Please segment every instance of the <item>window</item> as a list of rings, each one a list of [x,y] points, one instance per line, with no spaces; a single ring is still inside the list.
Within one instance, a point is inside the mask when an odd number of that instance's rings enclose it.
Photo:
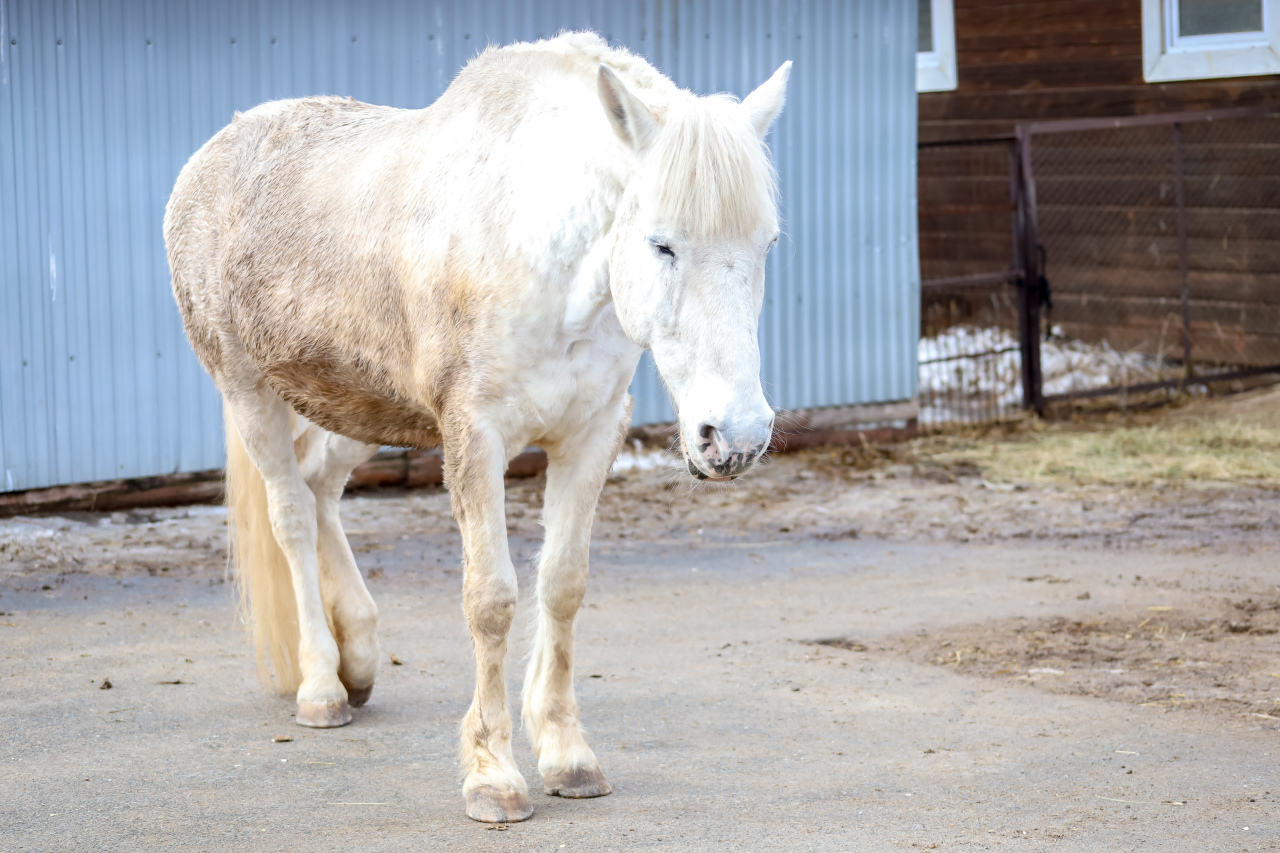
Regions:
[[[1148,82],[1259,75],[1280,73],[1280,0],[1143,0],[1144,77]]]
[[[917,0],[919,10],[917,52],[917,92],[925,92],[954,90],[957,85],[957,75],[953,5],[952,0]]]

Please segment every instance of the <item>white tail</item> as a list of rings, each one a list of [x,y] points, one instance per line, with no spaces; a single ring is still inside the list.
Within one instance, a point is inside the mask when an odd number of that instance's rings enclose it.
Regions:
[[[229,549],[235,568],[235,579],[241,616],[250,627],[260,680],[270,685],[273,670],[277,688],[284,693],[296,692],[302,680],[298,659],[300,639],[296,598],[289,564],[274,536],[269,516],[265,481],[245,450],[236,425],[226,416],[225,425],[227,453],[226,480],[226,499],[228,510]]]

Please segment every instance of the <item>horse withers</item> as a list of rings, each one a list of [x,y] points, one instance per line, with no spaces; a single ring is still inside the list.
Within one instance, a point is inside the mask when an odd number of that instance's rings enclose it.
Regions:
[[[524,684],[523,714],[547,795],[602,797],[611,791],[580,731],[572,678],[574,622],[585,591],[591,526],[599,494],[630,422],[629,386],[642,350],[650,350],[679,416],[679,445],[692,475],[704,480],[728,480],[748,470],[770,441],[774,416],[760,388],[757,333],[768,253],[779,235],[774,172],[764,138],[784,102],[790,62],[741,102],[729,96],[698,97],[677,87],[642,59],[583,32],[487,50],[468,64],[436,103],[422,110],[400,110],[329,97],[273,102],[238,115],[192,157],[178,178],[163,224],[175,293],[194,350],[223,394],[228,452],[228,506],[236,561],[263,672],[296,695],[298,724],[341,727],[370,695],[378,666],[377,609],[361,578],[340,522],[339,499],[350,472],[383,445],[444,448],[446,480],[464,547],[464,609],[475,647],[477,691],[460,729],[467,814],[480,821],[513,822],[532,815],[527,786],[513,758],[503,662],[518,591],[504,518],[504,470],[515,453],[534,443],[548,455],[534,642]]]

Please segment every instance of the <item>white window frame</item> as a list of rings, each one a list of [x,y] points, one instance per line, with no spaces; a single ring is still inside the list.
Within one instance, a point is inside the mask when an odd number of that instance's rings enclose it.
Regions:
[[[1177,0],[1143,0],[1143,30],[1144,80],[1152,82],[1280,74],[1280,0],[1263,0],[1263,31],[1254,33],[1230,33],[1184,37],[1176,37]]]
[[[931,0],[933,33],[933,51],[916,53],[917,69],[916,88],[918,92],[950,91],[956,89],[958,80],[956,54],[953,0]]]

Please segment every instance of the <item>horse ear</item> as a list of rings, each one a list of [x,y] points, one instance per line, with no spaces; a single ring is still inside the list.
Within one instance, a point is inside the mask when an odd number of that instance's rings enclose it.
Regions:
[[[647,107],[632,93],[615,73],[605,65],[600,64],[598,75],[598,90],[601,101],[616,133],[639,153],[647,149],[657,134],[659,126]]]
[[[787,85],[792,63],[788,61],[780,66],[775,73],[742,101],[742,106],[754,128],[762,139],[766,136],[773,122],[785,104]]]

